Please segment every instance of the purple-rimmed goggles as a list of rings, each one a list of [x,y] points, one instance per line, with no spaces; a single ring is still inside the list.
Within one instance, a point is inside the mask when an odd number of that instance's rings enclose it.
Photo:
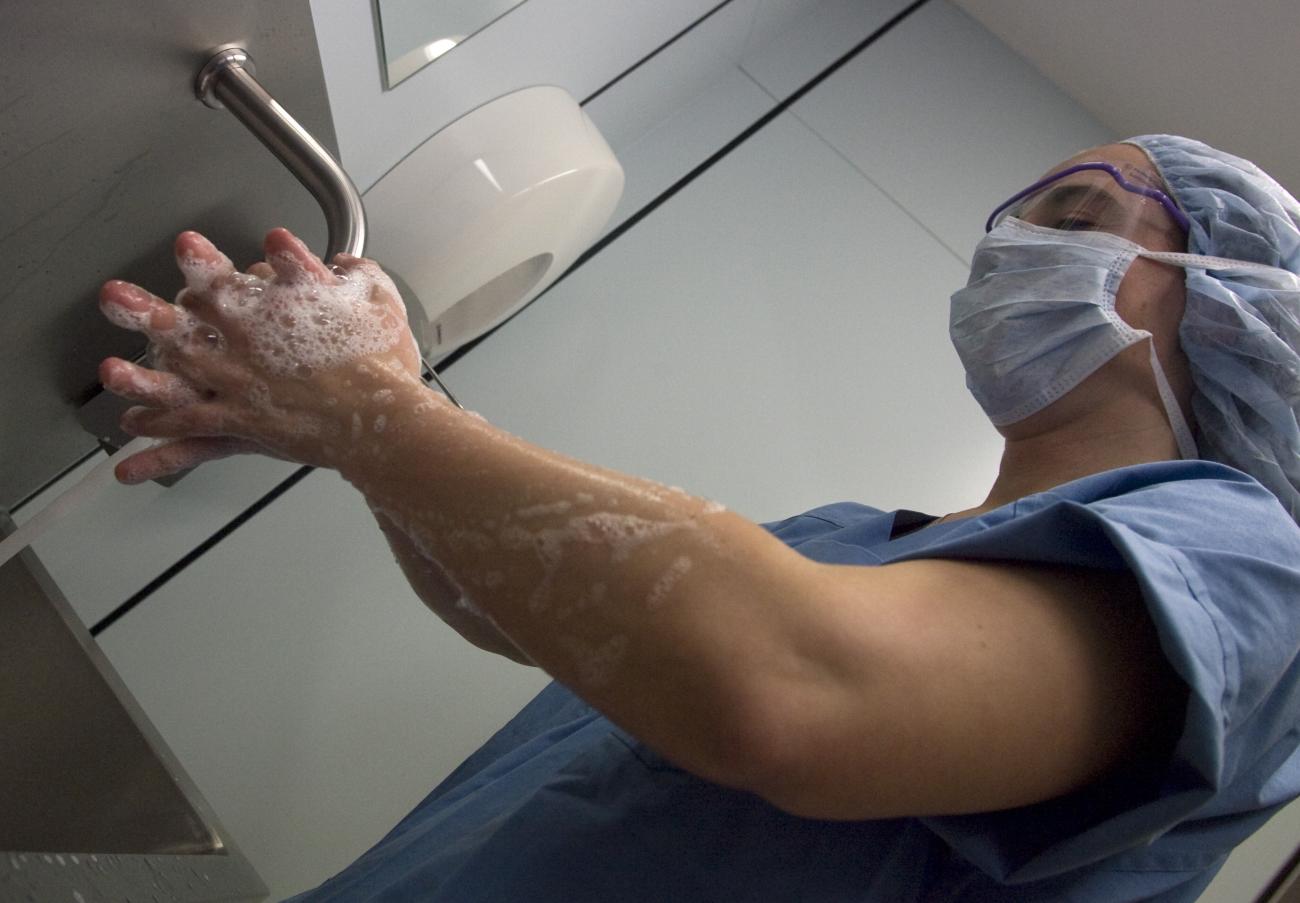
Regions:
[[[1190,225],[1187,218],[1168,195],[1159,189],[1157,177],[1137,166],[1102,162],[1085,162],[1067,168],[1042,179],[1014,195],[994,210],[986,222],[986,233],[1010,216],[1036,225],[1065,230],[1103,231],[1131,239],[1140,237],[1147,228],[1167,232],[1170,218],[1185,235]]]

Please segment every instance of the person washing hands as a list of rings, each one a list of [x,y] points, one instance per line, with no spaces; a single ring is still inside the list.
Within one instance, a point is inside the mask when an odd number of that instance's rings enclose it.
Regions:
[[[708,500],[539,448],[455,407],[420,380],[419,357],[395,289],[374,262],[341,256],[328,267],[284,229],[267,235],[264,260],[242,273],[202,236],[184,232],[175,247],[188,286],[173,305],[123,281],[104,285],[100,306],[112,321],[149,336],[150,367],[110,358],[100,368],[105,387],[138,403],[122,420],[127,432],[168,440],[119,464],[119,479],[138,483],[229,454],[256,452],[336,470],[364,495],[417,594],[470,643],[545,670],[555,681],[354,864],[297,900],[527,900],[1194,901],[1234,846],[1300,791],[1300,276],[1300,204],[1253,165],[1188,138],[1145,136],[1079,153],[1021,191],[991,215],[967,285],[953,296],[951,334],[974,394],[1006,440],[1002,464],[983,505],[940,517],[842,502],[760,527]]]

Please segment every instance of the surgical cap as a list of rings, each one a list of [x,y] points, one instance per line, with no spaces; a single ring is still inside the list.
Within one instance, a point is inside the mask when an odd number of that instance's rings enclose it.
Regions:
[[[1190,221],[1187,252],[1264,264],[1278,269],[1267,271],[1187,269],[1186,274],[1186,309],[1180,328],[1180,342],[1189,362],[1195,389],[1192,400],[1200,456],[1243,470],[1273,492],[1300,523],[1300,272],[1300,202],[1251,162],[1190,139],[1171,135],[1145,135],[1126,140],[1146,152]]]

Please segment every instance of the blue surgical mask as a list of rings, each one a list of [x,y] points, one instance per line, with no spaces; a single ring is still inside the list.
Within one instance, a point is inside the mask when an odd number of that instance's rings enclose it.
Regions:
[[[976,247],[969,284],[951,297],[950,336],[967,372],[967,385],[995,426],[1007,425],[1025,419],[1060,398],[1126,348],[1152,336],[1127,324],[1115,310],[1116,290],[1132,262],[1138,255],[1179,266],[1213,269],[1253,269],[1259,265],[1183,253],[1149,251],[1119,236],[1099,231],[1065,231],[1042,227],[1011,218],[994,227]],[[1196,444],[1151,343],[1150,359],[1160,396],[1183,458],[1197,458]]]

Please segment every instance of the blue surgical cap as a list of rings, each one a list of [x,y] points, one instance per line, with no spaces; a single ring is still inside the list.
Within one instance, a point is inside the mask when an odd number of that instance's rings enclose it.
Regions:
[[[1187,251],[1193,253],[1264,264],[1276,270],[1186,270],[1186,309],[1180,328],[1180,343],[1188,359],[1195,388],[1192,400],[1200,455],[1247,472],[1275,494],[1298,523],[1300,517],[1300,274],[1300,202],[1252,163],[1192,139],[1168,135],[1145,135],[1126,140],[1147,153],[1190,222]]]

